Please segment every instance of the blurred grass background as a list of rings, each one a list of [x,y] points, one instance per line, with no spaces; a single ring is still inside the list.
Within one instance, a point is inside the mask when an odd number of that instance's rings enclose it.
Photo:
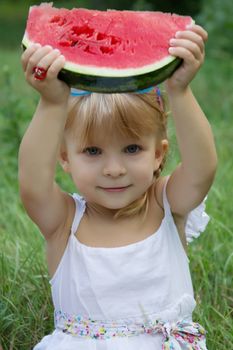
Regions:
[[[54,1],[54,6],[67,8],[80,7],[103,9],[107,8],[149,10],[159,10],[191,15],[209,31],[205,64],[192,84],[193,89],[212,126],[216,142],[219,160],[219,165],[215,181],[208,198],[207,207],[211,220],[205,233],[189,247],[190,266],[193,278],[197,307],[194,314],[194,319],[202,324],[208,330],[207,341],[209,350],[220,350],[233,349],[233,258],[232,189],[233,171],[232,148],[233,133],[232,122],[233,100],[232,86],[233,76],[233,47],[232,43],[233,31],[233,2],[229,0],[185,1],[142,1],[89,1]],[[44,242],[38,230],[27,217],[19,199],[17,179],[17,156],[19,144],[26,127],[31,118],[39,96],[25,82],[20,63],[21,49],[20,45],[24,30],[29,6],[40,2],[15,1],[1,1],[0,6],[0,342],[5,350],[20,350],[31,349],[42,337],[53,330],[53,312],[48,281],[48,276],[44,254]],[[165,173],[169,173],[178,160],[177,147],[172,125],[170,123],[170,136],[171,150]],[[68,177],[61,176],[60,168],[57,170],[57,179],[67,191],[73,191],[72,185]]]

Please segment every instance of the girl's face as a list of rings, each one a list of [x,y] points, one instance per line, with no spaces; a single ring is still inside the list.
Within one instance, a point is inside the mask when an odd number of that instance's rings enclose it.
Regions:
[[[87,202],[112,210],[123,208],[142,196],[152,184],[154,181],[154,171],[158,169],[167,146],[167,141],[163,140],[159,148],[156,148],[156,140],[154,135],[149,135],[138,138],[130,138],[119,134],[113,135],[108,135],[104,134],[101,136],[96,136],[94,141],[83,148],[78,145],[74,137],[67,137],[65,150],[61,154],[61,165],[66,172],[70,173],[75,184],[79,192],[83,195]]]

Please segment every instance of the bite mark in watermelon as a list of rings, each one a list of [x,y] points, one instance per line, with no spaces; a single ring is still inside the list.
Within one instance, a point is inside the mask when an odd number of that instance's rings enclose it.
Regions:
[[[103,11],[89,10],[80,8],[71,10],[54,8],[50,3],[44,3],[38,6],[30,7],[25,34],[22,43],[24,47],[28,47],[31,43],[39,43],[43,45],[50,45],[54,48],[58,48],[66,59],[65,67],[59,72],[59,77],[73,87],[80,89],[98,92],[127,92],[145,88],[160,83],[169,77],[179,65],[181,60],[168,54],[169,42],[178,30],[184,30],[188,24],[194,23],[191,17],[159,12],[141,11],[121,11],[113,10]]]

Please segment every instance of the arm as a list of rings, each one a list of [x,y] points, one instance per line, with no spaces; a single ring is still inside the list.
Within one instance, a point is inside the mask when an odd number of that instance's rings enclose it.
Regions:
[[[213,136],[209,123],[191,91],[189,84],[197,72],[204,60],[204,42],[207,38],[207,34],[201,27],[194,25],[190,30],[179,33],[177,38],[174,42],[170,52],[175,55],[183,58],[183,64],[166,83],[166,87],[176,130],[176,135],[181,157],[181,163],[171,175],[167,187],[167,193],[172,212],[182,217],[184,217],[201,202],[206,195],[213,181],[216,169],[217,159]]]
[[[67,108],[69,93],[69,89],[67,85],[57,79],[57,75],[64,64],[64,57],[57,51],[48,46],[42,47],[38,45],[33,45],[26,50],[22,56],[22,63],[26,78],[29,84],[39,92],[41,96],[38,106],[31,122],[22,140],[19,152],[19,184],[22,201],[29,215],[38,226],[46,238],[50,238],[60,227],[64,226],[68,214],[67,212],[68,208],[67,201],[69,201],[68,196],[62,192],[54,181],[55,170],[56,166],[59,149],[63,133],[67,115]],[[48,68],[46,80],[41,81],[35,80],[32,72],[34,66],[40,66]]]

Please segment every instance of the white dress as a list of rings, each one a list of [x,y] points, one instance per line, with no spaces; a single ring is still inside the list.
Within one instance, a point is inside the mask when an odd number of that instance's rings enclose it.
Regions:
[[[165,190],[163,196],[165,214],[159,229],[150,236],[141,241],[121,247],[109,248],[90,247],[83,244],[76,238],[75,234],[86,207],[85,200],[77,194],[73,195],[76,205],[76,212],[67,246],[54,276],[50,281],[55,312],[55,329],[53,333],[44,337],[40,343],[35,346],[33,350],[158,350],[167,349],[183,350],[187,349],[200,350],[206,350],[205,331],[202,326],[197,323],[192,322],[192,313],[196,305],[189,268],[189,261],[181,243],[170,209]],[[188,242],[199,235],[205,228],[209,220],[208,216],[205,212],[205,205],[203,203],[189,214],[186,226],[186,230]]]

